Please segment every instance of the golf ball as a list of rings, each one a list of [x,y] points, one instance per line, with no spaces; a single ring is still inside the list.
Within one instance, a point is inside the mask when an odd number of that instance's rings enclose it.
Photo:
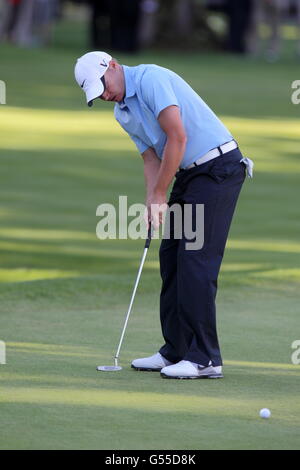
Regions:
[[[259,414],[261,418],[269,418],[271,415],[271,413],[269,409],[268,408],[264,408],[260,410]]]

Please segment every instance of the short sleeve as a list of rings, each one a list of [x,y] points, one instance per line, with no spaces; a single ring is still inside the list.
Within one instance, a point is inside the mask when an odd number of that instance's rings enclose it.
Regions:
[[[145,143],[145,142],[136,135],[134,134],[128,129],[126,127],[121,121],[118,115],[118,110],[115,105],[114,113],[115,117],[115,118],[124,131],[127,133],[132,140],[136,146],[139,152],[142,153],[150,146]]]
[[[154,71],[150,71],[145,73],[141,81],[141,92],[144,100],[148,107],[152,110],[154,114],[156,119],[157,119],[161,111],[167,107],[172,105],[179,106],[178,101],[174,92],[171,80],[167,73],[157,73]]]
[[[146,144],[140,139],[136,136],[133,135],[129,133],[128,134],[132,140],[135,144],[138,150],[141,154],[146,151],[149,147],[150,146]]]

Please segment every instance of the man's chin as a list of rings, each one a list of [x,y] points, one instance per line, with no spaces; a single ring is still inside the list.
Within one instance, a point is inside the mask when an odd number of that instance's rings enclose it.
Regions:
[[[124,98],[125,95],[119,94],[120,95],[116,95],[115,100],[117,102],[122,102]]]

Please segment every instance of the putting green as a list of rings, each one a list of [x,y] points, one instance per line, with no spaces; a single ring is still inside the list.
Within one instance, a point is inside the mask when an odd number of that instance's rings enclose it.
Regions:
[[[20,50],[1,44],[1,77],[7,84],[7,105],[0,107],[1,134],[0,211],[0,302],[1,306],[0,335],[7,348],[7,365],[0,365],[1,449],[295,449],[299,447],[300,408],[299,403],[299,365],[291,364],[292,342],[299,339],[299,215],[297,206],[299,181],[299,107],[290,104],[291,82],[298,78],[298,65],[288,57],[275,64],[229,56],[189,54],[179,63],[176,54],[148,53],[133,57],[120,56],[120,61],[132,65],[143,62],[156,63],[173,69],[184,76],[200,93],[230,128],[245,154],[255,161],[255,178],[245,182],[231,230],[219,280],[218,307],[219,334],[224,358],[224,380],[175,381],[161,379],[159,374],[137,372],[130,369],[131,359],[154,353],[161,344],[158,309],[159,301],[158,240],[154,240],[149,251],[121,353],[122,371],[111,373],[96,372],[96,365],[112,364],[143,248],[142,240],[98,240],[95,233],[97,221],[96,208],[102,202],[117,203],[119,195],[128,195],[128,203],[143,202],[144,194],[142,161],[131,142],[113,119],[111,106],[104,102],[88,110],[71,74],[74,61],[84,50],[54,47],[44,50]],[[273,413],[269,420],[259,419],[259,410],[266,407]]]

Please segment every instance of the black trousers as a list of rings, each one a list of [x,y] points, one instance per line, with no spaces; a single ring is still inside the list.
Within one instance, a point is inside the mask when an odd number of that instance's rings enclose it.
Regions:
[[[160,250],[160,270],[162,281],[160,300],[160,315],[162,332],[165,342],[159,351],[163,356],[172,362],[187,360],[206,366],[211,361],[214,366],[222,365],[222,359],[217,335],[215,302],[217,290],[217,280],[233,215],[240,191],[245,178],[245,165],[239,161],[244,158],[238,148],[219,157],[192,169],[181,171],[176,174],[176,180],[173,187],[168,204],[170,209],[174,203],[178,203],[184,210],[184,204],[189,204],[192,209],[193,228],[197,222],[195,209],[197,204],[204,204],[204,242],[201,249],[193,250],[186,250],[186,241],[192,241],[185,238],[183,226],[183,237],[177,240],[174,234],[174,219],[171,218],[170,229],[170,237],[162,239]]]

